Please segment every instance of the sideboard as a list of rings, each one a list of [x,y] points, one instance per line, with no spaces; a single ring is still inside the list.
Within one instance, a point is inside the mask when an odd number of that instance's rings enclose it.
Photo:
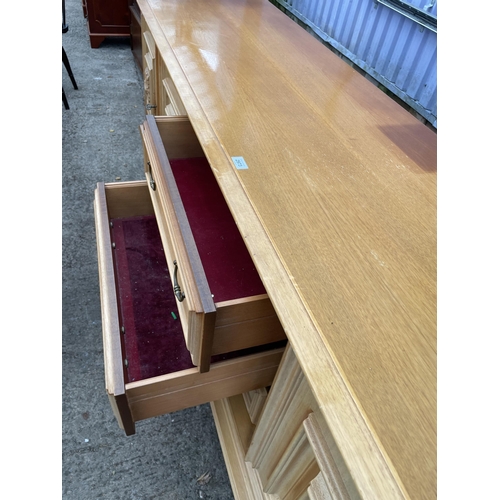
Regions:
[[[95,201],[107,392],[118,423],[128,435],[134,433],[136,421],[210,401],[235,499],[428,499],[437,497],[436,406],[436,222],[437,135],[266,0],[137,0],[135,53],[142,53],[146,118],[140,129],[144,147],[144,180],[98,184]]]

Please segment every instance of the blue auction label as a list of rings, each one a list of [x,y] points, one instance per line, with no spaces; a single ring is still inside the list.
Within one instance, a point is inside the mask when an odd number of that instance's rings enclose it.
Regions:
[[[237,169],[248,169],[248,165],[246,163],[243,157],[232,157],[232,160],[234,164]]]

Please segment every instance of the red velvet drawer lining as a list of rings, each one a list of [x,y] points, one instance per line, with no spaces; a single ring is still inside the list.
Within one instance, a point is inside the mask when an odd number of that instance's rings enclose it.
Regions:
[[[183,370],[193,367],[190,354],[185,345],[185,341],[161,240],[155,216],[140,216],[131,218],[112,219],[111,239],[115,245],[113,252],[120,323],[126,332],[122,336],[122,351],[127,361],[126,377],[128,382],[136,381]],[[214,356],[210,359],[212,363],[283,346],[287,341],[272,344]]]
[[[214,301],[219,302],[267,293],[265,289],[218,185],[206,158],[170,159],[171,166],[200,257]]]
[[[122,349],[128,362],[127,374],[129,382],[144,379],[193,367],[189,352],[186,348],[181,323],[156,220],[154,216],[140,216],[140,217],[117,219],[112,220],[111,236],[115,245],[114,258],[118,300],[121,319],[125,332],[122,336]]]

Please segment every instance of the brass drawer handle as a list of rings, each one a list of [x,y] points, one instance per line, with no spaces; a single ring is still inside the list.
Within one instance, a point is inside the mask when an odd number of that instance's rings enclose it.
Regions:
[[[153,177],[152,172],[151,164],[149,160],[147,163],[147,164],[149,168],[150,184],[150,186],[152,190],[156,190],[156,184]]]
[[[179,285],[177,280],[177,276],[178,268],[177,261],[173,261],[174,267],[174,292],[177,299],[181,302],[185,299],[185,295],[182,291]]]

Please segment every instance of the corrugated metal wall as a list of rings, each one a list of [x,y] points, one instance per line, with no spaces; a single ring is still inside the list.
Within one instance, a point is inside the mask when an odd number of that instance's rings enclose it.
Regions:
[[[393,93],[424,118],[437,128],[437,19],[435,28],[427,27],[395,10],[389,5],[409,5],[437,18],[437,0],[270,0],[275,4],[306,25],[308,29]]]

